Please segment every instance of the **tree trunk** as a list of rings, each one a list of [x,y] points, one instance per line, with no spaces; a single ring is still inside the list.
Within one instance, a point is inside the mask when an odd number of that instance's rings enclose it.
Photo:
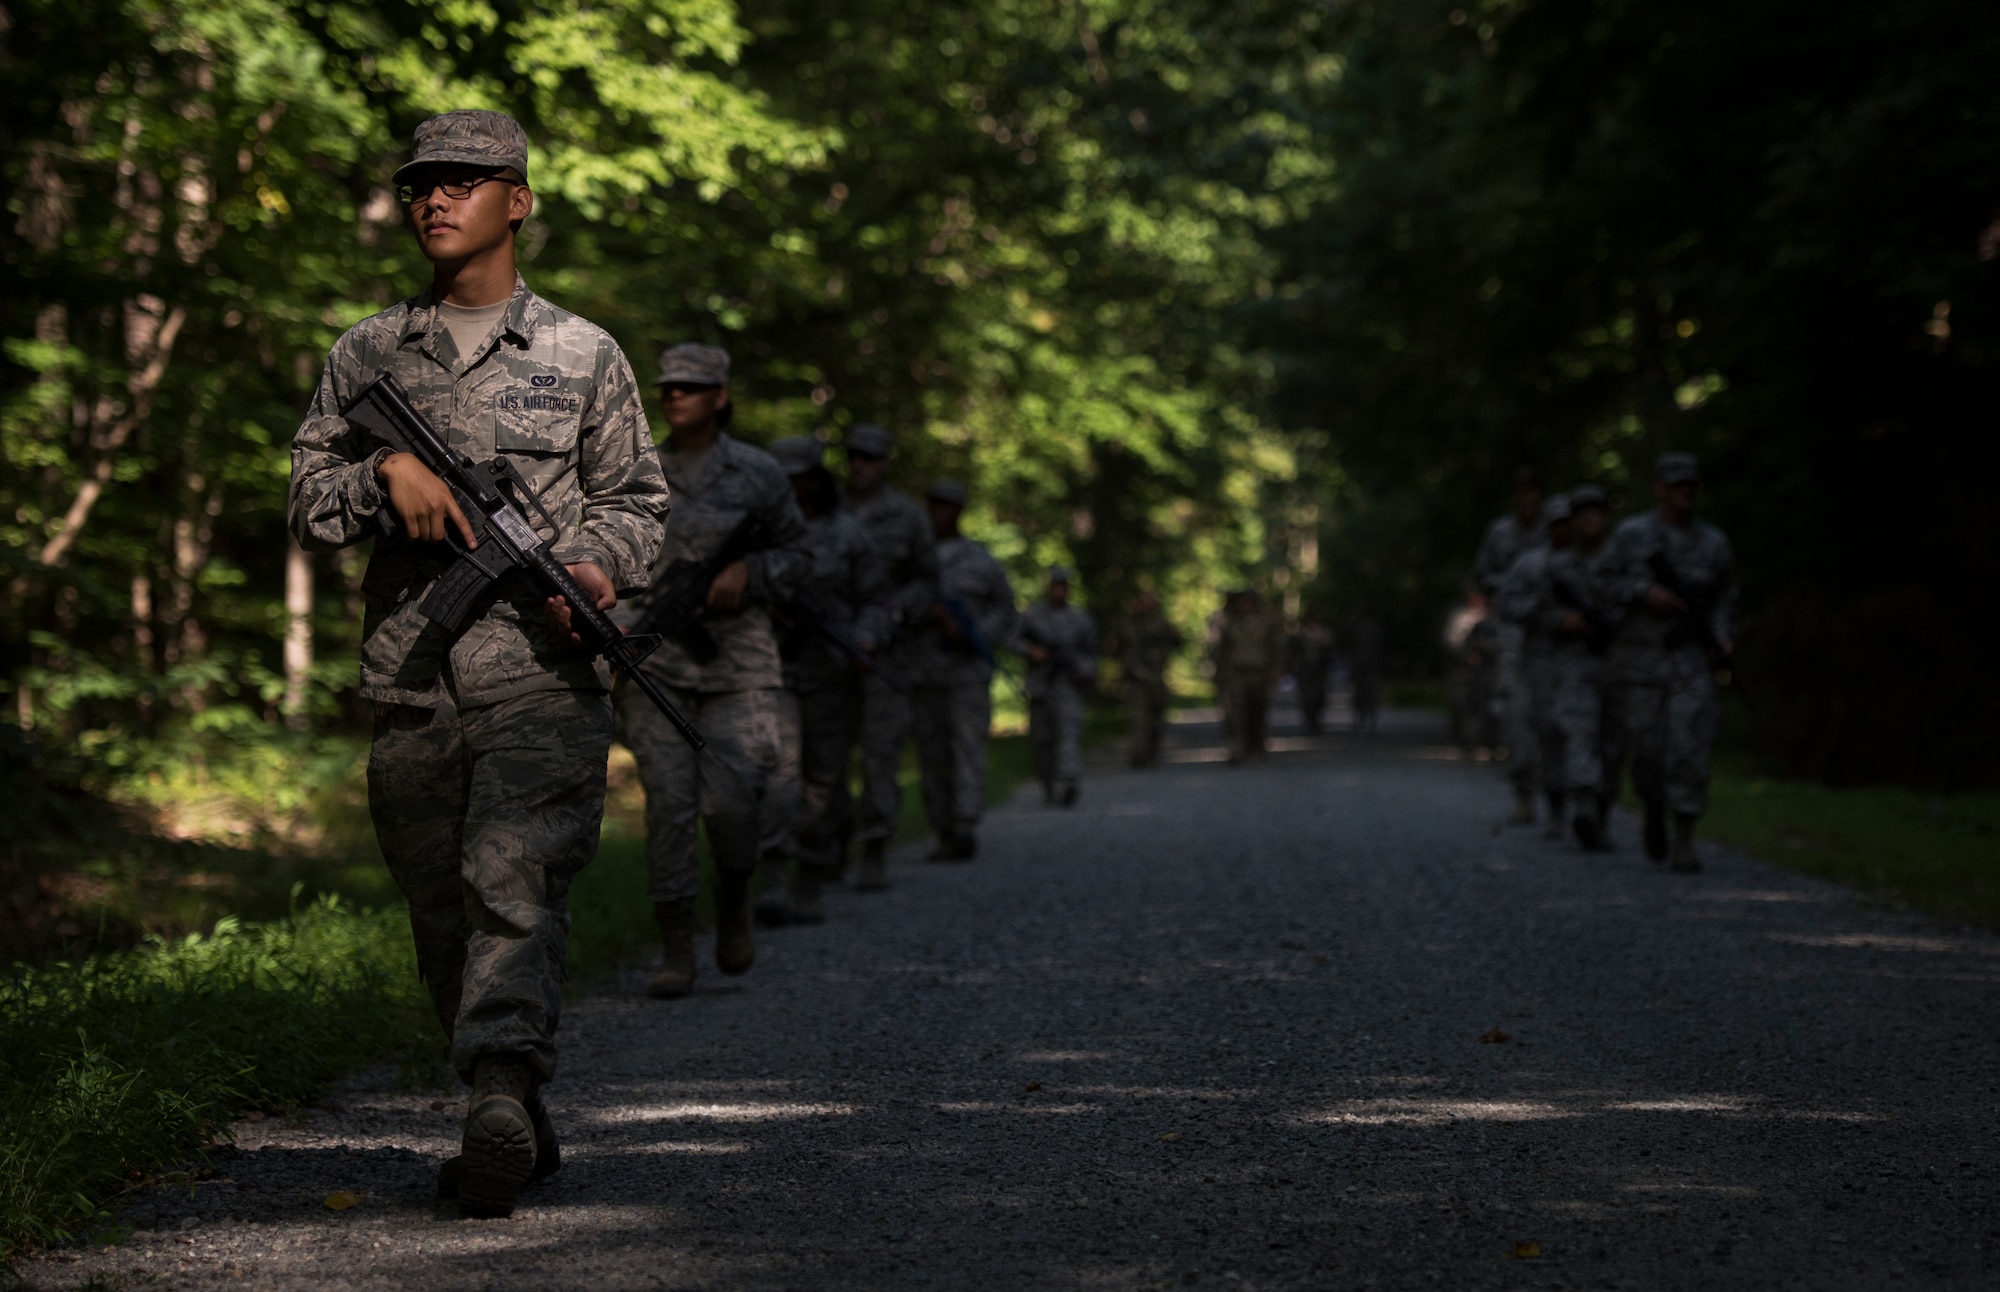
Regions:
[[[287,628],[284,644],[285,687],[282,708],[288,726],[295,730],[304,730],[308,723],[307,702],[308,681],[313,659],[312,609],[313,605],[313,568],[310,556],[300,546],[295,537],[288,540],[285,596]]]

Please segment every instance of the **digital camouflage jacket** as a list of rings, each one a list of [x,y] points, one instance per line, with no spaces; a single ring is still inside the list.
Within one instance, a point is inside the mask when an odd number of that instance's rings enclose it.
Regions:
[[[817,691],[851,685],[857,677],[852,657],[825,632],[815,628],[809,620],[816,615],[831,633],[844,636],[866,649],[889,638],[893,616],[888,604],[890,589],[885,567],[866,526],[842,509],[807,521],[806,547],[811,560],[810,571],[795,601],[779,610],[790,622],[782,641],[785,685],[794,691]]]
[[[769,606],[792,597],[812,569],[805,545],[806,527],[788,476],[769,452],[719,433],[712,449],[691,465],[662,445],[656,458],[676,493],[674,524],[651,572],[654,581],[676,560],[708,561],[747,515],[760,518],[769,545],[745,558],[748,576],[743,602],[735,612],[707,615],[703,621],[720,650],[716,658],[702,665],[678,641],[665,640],[641,667],[666,685],[708,692],[733,692],[782,686],[782,668]],[[643,612],[649,598],[643,594],[630,603],[633,616]]]
[[[926,509],[903,493],[885,486],[869,499],[845,498],[844,505],[850,514],[866,527],[885,566],[890,589],[890,607],[897,625],[914,625],[927,616],[937,596],[938,564],[932,527]],[[887,638],[870,643],[877,646],[887,645]]]
[[[502,455],[513,463],[557,523],[555,555],[566,564],[594,562],[622,592],[642,587],[663,540],[670,495],[652,446],[634,375],[616,343],[602,329],[538,297],[517,277],[512,299],[493,332],[471,355],[460,355],[429,291],[364,320],[336,341],[293,445],[288,515],[292,532],[307,551],[336,551],[381,533],[378,517],[388,500],[375,471],[389,451],[365,442],[338,413],[343,404],[381,372],[392,372],[450,445],[479,461]],[[502,582],[490,607],[453,639],[422,615],[418,605],[454,554],[444,543],[412,541],[400,534],[376,541],[364,579],[360,694],[367,699],[435,708],[448,672],[460,706],[477,706],[540,690],[608,687],[608,669],[566,640],[545,621],[542,596],[523,577]]]

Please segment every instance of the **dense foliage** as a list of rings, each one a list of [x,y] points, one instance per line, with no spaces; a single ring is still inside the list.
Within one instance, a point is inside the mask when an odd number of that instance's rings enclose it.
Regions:
[[[695,336],[731,346],[751,439],[880,419],[903,434],[907,481],[951,471],[978,486],[974,523],[1026,582],[1041,561],[1073,560],[1102,609],[1149,584],[1195,629],[1222,584],[1250,577],[1342,613],[1368,600],[1390,619],[1405,668],[1429,667],[1441,614],[1514,465],[1534,462],[1558,485],[1593,477],[1642,508],[1644,465],[1661,446],[1697,448],[1711,469],[1711,512],[1736,538],[1746,579],[1753,672],[1768,680],[1754,735],[1790,768],[1833,779],[1975,780],[1995,768],[1992,565],[1993,370],[2000,157],[1991,23],[1950,0],[1644,6],[1609,0],[1204,5],[1186,0],[977,0],[926,6],[784,0],[404,0],[360,6],[321,0],[13,0],[0,27],[8,222],[0,229],[1,665],[16,723],[113,768],[158,764],[162,739],[260,738],[279,719],[348,729],[358,556],[288,560],[280,522],[286,439],[332,337],[423,281],[383,182],[417,119],[444,106],[503,105],[529,125],[539,205],[522,244],[533,284],[612,328],[642,369],[658,344]]]

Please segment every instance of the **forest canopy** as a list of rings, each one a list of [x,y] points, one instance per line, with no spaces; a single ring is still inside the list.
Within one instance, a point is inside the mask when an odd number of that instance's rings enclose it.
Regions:
[[[1639,510],[1652,454],[1671,446],[1702,454],[1709,515],[1733,537],[1745,579],[1746,667],[1765,682],[1741,736],[1783,767],[1828,779],[1992,784],[2000,767],[1993,641],[1996,293],[2000,230],[2000,32],[1973,6],[1936,0],[1635,4],[1607,0],[1219,5],[1141,0],[888,5],[875,0],[595,0],[584,3],[10,0],[0,10],[8,214],[0,229],[1,677],[12,723],[43,744],[124,766],[162,739],[353,727],[359,554],[288,554],[282,521],[287,442],[334,337],[425,282],[386,182],[418,120],[446,107],[503,107],[528,127],[537,210],[520,237],[532,286],[611,329],[642,371],[661,344],[699,338],[735,353],[740,432],[755,441],[879,420],[899,433],[904,483],[950,472],[974,484],[972,524],[1029,587],[1039,564],[1077,564],[1083,594],[1112,619],[1135,589],[1154,586],[1192,629],[1229,584],[1261,582],[1291,609],[1379,610],[1405,673],[1435,670],[1437,627],[1515,467],[1532,464],[1556,488],[1591,479]]]

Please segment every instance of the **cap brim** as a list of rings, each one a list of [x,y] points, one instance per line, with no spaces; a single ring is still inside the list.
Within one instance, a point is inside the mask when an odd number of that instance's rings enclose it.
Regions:
[[[436,153],[407,162],[397,169],[392,178],[392,183],[402,183],[408,175],[421,168],[436,165],[469,165],[497,171],[513,169],[523,176],[522,182],[526,183],[526,168],[509,161],[497,161],[492,155],[453,150]]]

